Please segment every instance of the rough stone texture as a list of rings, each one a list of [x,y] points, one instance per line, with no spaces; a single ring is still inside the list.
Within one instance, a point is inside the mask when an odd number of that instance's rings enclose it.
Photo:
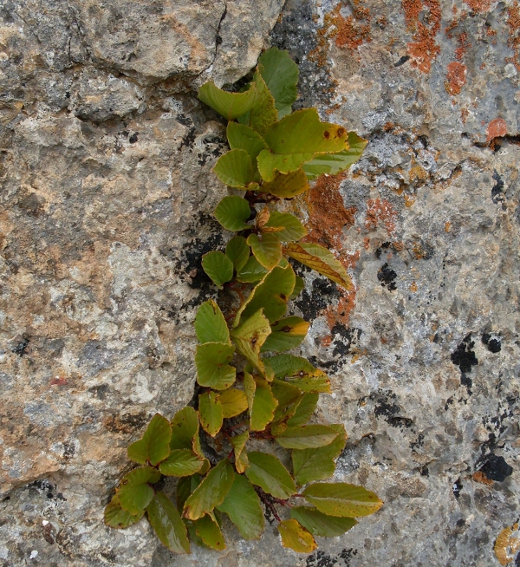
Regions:
[[[498,534],[519,518],[519,224],[520,5],[514,0],[406,0],[402,2],[317,0],[197,2],[5,0],[0,7],[0,392],[0,565],[140,566],[321,567],[343,566],[487,567],[499,564],[492,550]],[[270,43],[288,49],[301,65],[300,106],[316,105],[324,118],[345,124],[370,140],[363,158],[347,175],[320,180],[308,197],[290,203],[307,223],[311,238],[334,249],[352,274],[356,288],[349,295],[306,270],[307,289],[293,308],[313,321],[304,352],[332,376],[334,394],[319,406],[323,418],[344,422],[351,438],[339,461],[335,479],[364,484],[386,500],[383,509],[340,538],[320,541],[320,551],[306,557],[281,548],[273,524],[260,542],[241,542],[231,527],[228,551],[220,554],[195,548],[192,556],[174,558],[156,543],[145,521],[124,532],[104,528],[101,513],[126,462],[125,449],[156,410],[170,415],[191,400],[194,382],[192,322],[197,305],[214,292],[200,271],[200,256],[223,242],[224,236],[209,214],[226,191],[209,172],[224,147],[223,125],[194,99],[194,87],[209,79],[230,84],[251,70],[262,47]]]

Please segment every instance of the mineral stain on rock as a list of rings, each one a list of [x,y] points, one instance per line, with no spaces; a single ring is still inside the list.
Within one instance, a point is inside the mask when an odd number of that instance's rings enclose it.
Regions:
[[[494,454],[490,454],[486,459],[485,464],[479,468],[479,472],[483,473],[488,479],[499,482],[502,482],[513,473],[513,469],[505,460],[502,456],[498,456]]]
[[[461,374],[461,384],[467,387],[469,393],[471,393],[472,379],[468,376],[474,366],[478,364],[478,360],[472,349],[475,345],[474,341],[471,340],[471,336],[469,333],[465,338],[457,347],[455,351],[451,355],[451,362],[459,367]]]

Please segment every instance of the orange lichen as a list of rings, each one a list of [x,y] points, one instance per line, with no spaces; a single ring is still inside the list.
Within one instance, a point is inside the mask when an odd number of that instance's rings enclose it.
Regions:
[[[409,286],[409,290],[413,292],[413,293],[417,292],[418,288],[416,283],[415,281]]]
[[[447,221],[446,223],[445,221],[445,232],[450,232],[451,230],[451,222]]]
[[[515,555],[520,548],[520,541],[519,524],[516,522],[513,526],[503,529],[497,537],[494,547],[494,551],[497,558],[501,565],[505,566],[514,560]]]
[[[508,8],[508,17],[507,24],[509,28],[508,46],[514,51],[514,56],[510,58],[506,58],[506,61],[514,63],[515,67],[520,71],[520,8],[518,2],[515,0],[515,4]]]
[[[461,109],[461,120],[464,125],[466,124],[467,119],[469,115],[469,110],[465,107]]]
[[[439,0],[402,0],[402,4],[408,29],[414,29],[416,31],[413,37],[413,41],[408,43],[407,48],[408,53],[411,59],[411,65],[426,73],[430,71],[432,62],[440,52],[440,48],[435,41],[435,37],[439,31],[441,26],[441,12]],[[420,22],[419,16],[424,10],[428,10]]]
[[[491,7],[491,0],[464,0],[465,3],[470,7],[473,12],[478,13],[483,13],[489,11]]]
[[[340,290],[341,295],[336,306],[330,305],[323,313],[327,321],[328,326],[331,330],[338,323],[346,327],[349,325],[350,317],[351,313],[355,306],[356,289],[354,288],[349,291]],[[360,256],[359,251],[354,254],[346,256],[348,257],[342,262],[354,268]]]
[[[454,61],[449,64],[447,68],[447,77],[445,83],[445,88],[449,95],[458,95],[461,91],[466,82],[467,69],[465,65],[457,61]]]
[[[463,32],[457,36],[457,40],[460,46],[455,50],[455,56],[458,61],[462,60],[466,52],[472,45],[467,42],[468,35],[467,32]]]
[[[367,209],[365,223],[365,228],[369,230],[375,230],[380,222],[382,223],[386,230],[389,236],[393,235],[396,226],[397,214],[389,201],[383,199],[377,198],[375,199],[369,199],[367,202]]]
[[[340,13],[341,7],[340,3],[333,11],[333,17],[336,28],[335,35],[335,43],[337,47],[343,48],[347,48],[353,51],[358,49],[362,45],[371,41],[370,33],[371,29],[371,17],[370,12],[367,8],[355,7],[352,15],[345,18]]]
[[[495,138],[502,137],[507,135],[507,124],[503,118],[498,117],[490,122],[486,130],[486,142],[488,143],[492,142]]]
[[[493,480],[491,480],[481,471],[476,471],[472,476],[473,480],[482,484],[489,485],[493,485]]]

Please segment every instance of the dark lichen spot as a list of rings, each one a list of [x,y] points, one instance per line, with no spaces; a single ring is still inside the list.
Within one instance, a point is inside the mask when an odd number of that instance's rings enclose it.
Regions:
[[[302,311],[303,317],[307,320],[312,320],[318,317],[329,305],[332,299],[340,297],[336,284],[324,278],[318,277],[312,282],[312,288],[310,292],[306,289],[302,291],[300,298],[295,303],[298,308]]]
[[[501,456],[490,454],[487,458],[485,464],[479,469],[488,479],[500,482],[504,481],[507,477],[511,475],[513,471],[512,467],[506,463],[505,459]]]
[[[398,67],[403,65],[405,63],[410,59],[410,56],[408,55],[403,55],[394,65],[394,67]]]
[[[394,270],[389,267],[386,262],[380,269],[377,274],[377,277],[383,287],[385,287],[389,290],[392,291],[397,289],[395,282],[396,277],[397,279],[397,274]]]
[[[454,482],[452,487],[453,493],[456,498],[459,498],[461,491],[462,491],[463,485],[460,479],[460,477],[458,480]]]
[[[472,381],[468,375],[471,371],[473,366],[478,365],[478,359],[473,351],[474,341],[471,341],[471,335],[467,335],[463,341],[458,345],[456,350],[451,355],[451,362],[459,367],[461,374],[461,384],[467,387],[469,392],[472,385]]]
[[[139,132],[136,132],[130,136],[129,141],[132,144],[136,143],[138,140],[138,136]]]
[[[376,394],[371,394],[370,399],[375,401],[374,408],[374,413],[376,417],[383,416],[388,423],[394,427],[411,427],[413,423],[412,419],[399,415],[402,413],[402,409],[395,401],[397,396],[392,392],[380,390]]]
[[[358,328],[350,328],[338,323],[331,328],[331,334],[334,338],[333,346],[334,344],[333,356],[340,355],[345,356],[351,352],[351,347],[357,343],[361,337],[362,333],[362,330]]]
[[[492,186],[491,197],[494,204],[502,203],[505,201],[504,192],[504,183],[498,172],[494,169],[493,178],[495,183],[493,187]]]
[[[29,343],[30,342],[28,337],[23,336],[21,341],[14,346],[11,350],[14,353],[21,357],[27,354],[27,351]]]
[[[489,351],[493,353],[497,353],[501,351],[501,341],[497,338],[488,333],[484,333],[482,336],[482,340],[483,344],[487,347]]]

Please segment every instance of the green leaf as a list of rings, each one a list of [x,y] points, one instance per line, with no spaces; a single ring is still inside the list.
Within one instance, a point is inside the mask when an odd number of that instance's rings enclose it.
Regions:
[[[319,156],[303,165],[302,167],[309,179],[313,180],[322,174],[335,175],[347,169],[360,158],[363,151],[369,142],[360,137],[354,132],[349,132],[348,137],[349,149],[333,154],[324,154]]]
[[[167,458],[170,452],[169,445],[172,433],[171,427],[167,419],[157,413],[152,419],[147,428],[141,440],[134,442],[128,447],[127,452],[129,459],[140,464],[148,464],[155,465]]]
[[[284,250],[287,255],[318,272],[348,290],[352,287],[351,280],[344,267],[334,256],[331,252],[319,245],[311,243],[290,243],[285,246]]]
[[[232,467],[226,458],[212,469],[186,501],[184,507],[184,515],[187,519],[196,520],[208,513],[223,502],[234,481],[235,475]]]
[[[178,509],[183,509],[185,503],[188,498],[194,491],[198,487],[202,480],[201,474],[196,474],[194,475],[180,478],[177,484],[177,488],[176,492]]]
[[[228,120],[234,119],[248,112],[256,102],[257,93],[254,85],[247,91],[243,93],[230,93],[216,87],[212,80],[206,83],[199,89],[198,98],[203,102],[215,110]]]
[[[255,168],[247,152],[243,150],[235,149],[222,155],[218,160],[213,169],[220,181],[228,186],[241,189],[253,190],[256,186],[255,177]]]
[[[284,432],[276,437],[276,441],[283,447],[289,449],[298,449],[315,448],[329,445],[332,441],[338,437],[338,432],[331,427],[324,425],[315,424],[311,425],[307,425],[287,428]]]
[[[267,86],[274,97],[279,119],[291,112],[291,106],[297,99],[298,67],[286,52],[273,47],[264,52],[260,57],[258,62],[260,72]]]
[[[226,254],[233,263],[235,270],[238,272],[243,269],[250,257],[250,249],[244,237],[240,236],[234,236],[228,243],[226,247]]]
[[[328,537],[336,537],[342,535],[358,523],[355,519],[329,516],[320,512],[314,508],[301,506],[303,507],[293,507],[290,512],[292,517],[305,527],[309,532],[315,536]]]
[[[262,347],[261,352],[270,351],[280,352],[294,348],[300,345],[306,336],[310,324],[299,317],[294,316],[282,319],[272,326],[272,332],[267,338]]]
[[[208,300],[199,307],[195,321],[195,328],[198,339],[200,343],[229,343],[229,331],[223,314],[216,302],[212,300]]]
[[[250,416],[250,429],[253,431],[263,431],[268,424],[274,419],[274,412],[278,403],[273,394],[270,386],[267,381],[252,376],[248,373],[244,371],[244,386],[246,395],[248,400]]]
[[[263,279],[268,272],[258,261],[253,255],[247,261],[243,267],[238,271],[237,276],[237,281],[244,283],[255,283]],[[248,253],[249,251],[249,245],[248,247]]]
[[[162,492],[157,492],[146,510],[148,519],[159,539],[170,551],[181,554],[186,553],[190,553],[190,546],[187,534],[186,528],[176,508],[166,495]]]
[[[270,270],[276,266],[280,261],[282,257],[282,248],[279,239],[272,233],[264,233],[259,235],[255,234],[248,235],[247,243],[251,248],[254,255],[261,265],[268,270]]]
[[[316,549],[317,545],[312,535],[294,519],[281,521],[277,527],[282,539],[282,545],[295,551],[301,553],[310,553]]]
[[[242,473],[246,470],[249,465],[249,462],[246,451],[244,449],[246,444],[249,439],[249,433],[250,432],[246,431],[230,439],[234,449],[235,467],[238,473]]]
[[[298,170],[304,163],[310,161],[318,154],[335,153],[348,149],[347,133],[345,128],[334,124],[321,122],[316,109],[311,108],[298,111],[285,117],[271,126],[264,137],[269,149],[261,151],[257,159],[259,171],[265,181],[273,181],[277,172],[286,173]]]
[[[264,491],[270,494],[276,498],[286,499],[296,493],[296,487],[292,478],[287,470],[275,456],[261,452],[250,452],[248,455],[250,466],[245,472],[248,479],[254,484],[261,487]]]
[[[294,289],[290,297],[291,301],[292,300],[298,297],[301,292],[304,288],[305,287],[305,283],[302,277],[298,276],[296,276],[295,288]]]
[[[272,369],[276,378],[283,378],[292,385],[306,392],[325,393],[330,393],[330,380],[321,370],[316,368],[304,358],[288,354],[281,354],[263,360],[266,366]]]
[[[122,508],[117,493],[106,507],[104,511],[104,521],[106,525],[116,529],[124,529],[138,522],[144,516],[144,510],[140,510],[135,516]]]
[[[195,531],[197,536],[201,539],[204,545],[212,549],[219,551],[226,549],[226,545],[224,537],[216,520],[211,514],[207,514],[194,522]]]
[[[199,429],[198,413],[191,407],[188,406],[177,412],[171,422],[172,434],[170,445],[170,450],[183,449],[192,449],[193,445],[193,440]]]
[[[378,498],[376,494],[367,490],[363,487],[345,483],[337,483],[333,484],[323,483],[317,483],[307,487],[302,493],[310,503],[323,513],[332,516],[356,518],[354,517],[366,516],[376,512],[382,506],[383,502]]]
[[[263,149],[267,149],[267,145],[259,133],[254,130],[250,127],[244,124],[239,124],[235,122],[229,122],[227,129],[227,135],[229,143],[231,149],[240,149],[246,151],[250,157],[253,164],[256,164],[256,160],[258,155]]]
[[[272,392],[278,402],[274,418],[275,421],[292,417],[296,411],[297,407],[303,396],[303,395],[300,389],[285,382],[274,379],[272,383]],[[266,359],[267,363],[270,359]]]
[[[219,390],[224,390],[231,386],[235,381],[236,377],[236,368],[228,364],[232,359],[235,349],[233,345],[221,343],[207,343],[202,345],[198,345],[196,349],[195,359],[198,375],[198,383],[204,387],[209,387]]]
[[[335,460],[341,453],[345,445],[347,436],[344,427],[338,424],[331,424],[330,427],[334,429],[338,434],[337,438],[328,445],[323,447],[295,450],[292,453],[293,471],[295,480],[301,485],[317,480],[322,480],[330,477],[334,474],[335,468]]]
[[[223,284],[229,282],[233,277],[233,263],[225,254],[219,251],[212,251],[203,255],[202,262],[202,266],[205,272],[219,289],[221,289]]]
[[[218,394],[211,391],[199,395],[199,408],[200,422],[203,428],[211,437],[215,437],[222,427],[223,421],[223,410],[220,404]]]
[[[306,424],[314,412],[316,408],[319,397],[319,393],[305,393],[302,397],[298,404],[294,414],[287,422],[287,426],[294,427]]]
[[[264,529],[264,519],[263,510],[259,498],[250,482],[243,475],[235,475],[234,483],[225,498],[222,504],[218,506],[218,510],[228,515],[230,519],[236,526],[241,536],[246,540],[259,539]]]
[[[284,268],[277,266],[267,273],[265,277],[255,287],[246,301],[237,312],[234,324],[236,327],[241,319],[247,319],[260,309],[264,308],[264,314],[271,323],[278,320],[285,314],[287,301],[294,288],[295,282],[295,275],[292,267],[289,265]]]
[[[168,458],[159,465],[159,469],[162,474],[168,476],[183,477],[192,475],[200,471],[204,463],[204,460],[189,449],[175,449],[177,450],[172,450]]]
[[[310,187],[307,177],[302,168],[297,170],[286,174],[284,174],[277,172],[272,180],[273,181],[263,183],[260,190],[263,193],[268,193],[284,199],[290,199],[307,191]]]
[[[257,91],[257,96],[255,104],[249,112],[248,120],[248,124],[263,137],[269,129],[278,119],[278,113],[275,105],[275,101],[264,80],[261,74],[257,71],[254,76],[253,81]]]
[[[244,391],[236,388],[230,388],[219,394],[219,401],[222,408],[223,416],[226,419],[234,417],[245,411],[248,407],[247,398]]]
[[[121,507],[132,515],[137,515],[147,507],[151,501],[154,495],[154,491],[152,487],[147,484],[129,484],[119,489],[117,493]]]
[[[307,231],[301,222],[293,215],[289,213],[280,213],[276,211],[271,211],[270,217],[265,226],[268,227],[283,227],[283,230],[275,233],[278,239],[283,242],[297,241],[307,234]]]
[[[159,481],[161,476],[159,472],[153,467],[147,466],[142,466],[134,469],[124,476],[120,483],[121,488],[122,487],[130,485],[136,485],[140,484],[149,483],[153,484]]]
[[[246,222],[251,214],[251,210],[248,202],[243,197],[235,196],[225,196],[220,202],[214,211],[214,215],[220,224],[226,229],[232,231],[240,231],[248,228],[249,226]]]
[[[246,319],[237,327],[231,331],[231,336],[236,345],[238,351],[263,374],[265,374],[265,368],[263,363],[259,356],[260,350],[266,339],[271,332],[269,322],[263,314],[263,310],[261,308],[250,317]]]

